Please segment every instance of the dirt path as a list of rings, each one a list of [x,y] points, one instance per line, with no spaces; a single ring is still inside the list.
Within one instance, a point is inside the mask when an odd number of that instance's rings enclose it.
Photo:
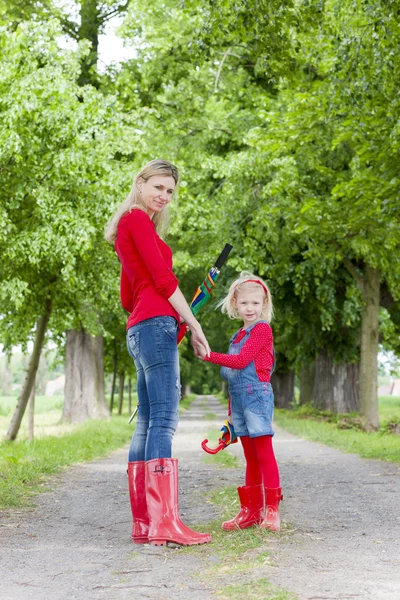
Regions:
[[[220,597],[215,593],[225,582],[206,575],[219,560],[212,544],[189,552],[148,546],[133,546],[130,540],[130,513],[126,482],[126,448],[104,459],[69,469],[56,479],[54,490],[37,497],[37,507],[30,511],[2,513],[0,523],[0,600],[7,600],[121,600],[130,599],[207,600]],[[277,431],[275,438],[275,448],[281,471],[284,493],[282,513],[286,531],[283,535],[267,535],[266,543],[275,559],[251,575],[267,578],[274,584],[295,592],[301,600],[398,600],[400,596],[400,468],[394,464],[365,460]],[[244,468],[226,469],[204,463],[200,443],[209,431],[218,427],[225,414],[215,400],[202,397],[197,399],[181,422],[174,442],[174,454],[180,460],[180,499],[181,515],[187,524],[206,523],[219,516],[220,508],[206,502],[203,497],[210,489],[241,483]],[[240,456],[240,448],[237,444],[228,451]]]

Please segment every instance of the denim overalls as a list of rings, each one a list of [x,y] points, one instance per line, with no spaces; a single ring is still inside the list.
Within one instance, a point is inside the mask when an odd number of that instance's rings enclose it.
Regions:
[[[237,437],[245,436],[257,437],[274,434],[271,424],[273,419],[274,399],[271,383],[259,381],[253,360],[248,366],[243,369],[234,369],[226,367],[221,367],[221,376],[227,381],[231,400],[232,419]],[[259,321],[245,330],[245,335],[238,344],[233,343],[241,330],[237,331],[230,340],[229,354],[234,355],[240,354],[242,348],[250,336],[250,332],[256,324],[267,321]],[[275,351],[274,353],[274,363],[271,372],[275,369]]]

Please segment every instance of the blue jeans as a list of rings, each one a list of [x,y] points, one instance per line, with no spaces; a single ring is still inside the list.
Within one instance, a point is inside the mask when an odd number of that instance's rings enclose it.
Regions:
[[[178,423],[178,411],[180,396],[180,386],[179,363],[177,340],[177,322],[172,316],[150,318],[131,327],[127,332],[127,345],[129,354],[134,360],[137,372],[137,389],[139,405],[136,426],[130,446],[128,461],[146,461],[156,458],[170,458],[172,449],[172,439]]]

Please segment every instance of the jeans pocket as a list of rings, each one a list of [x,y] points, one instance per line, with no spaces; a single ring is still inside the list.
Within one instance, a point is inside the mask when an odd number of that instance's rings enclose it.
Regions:
[[[164,336],[168,339],[176,342],[177,340],[177,327],[172,324],[166,324],[168,325],[164,325],[160,328]]]
[[[127,340],[127,347],[129,355],[135,360],[138,357],[139,353],[139,337],[140,335],[138,331],[137,332],[133,332],[129,333],[128,331]]]

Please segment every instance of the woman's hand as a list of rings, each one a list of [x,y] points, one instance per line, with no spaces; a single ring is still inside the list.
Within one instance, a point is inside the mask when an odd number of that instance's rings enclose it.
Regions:
[[[207,340],[205,336],[199,323],[198,322],[190,328],[191,334],[191,341],[195,356],[203,360],[207,356],[209,355],[211,351]]]

